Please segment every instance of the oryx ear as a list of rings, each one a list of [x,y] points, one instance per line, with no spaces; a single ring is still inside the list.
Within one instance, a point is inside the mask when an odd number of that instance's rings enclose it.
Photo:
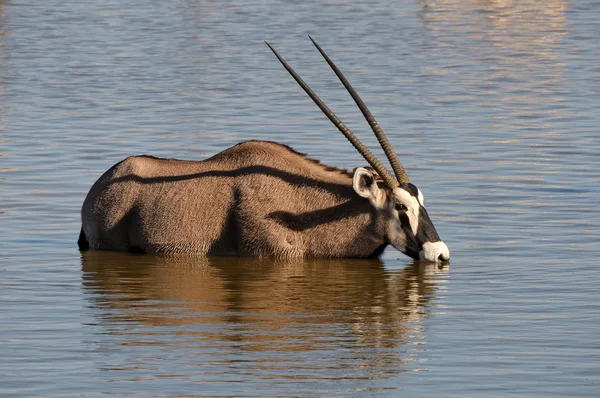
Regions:
[[[353,177],[353,188],[356,192],[356,193],[362,197],[370,199],[373,203],[377,202],[380,195],[380,190],[376,182],[376,179],[372,172],[364,168],[360,167],[355,169]]]

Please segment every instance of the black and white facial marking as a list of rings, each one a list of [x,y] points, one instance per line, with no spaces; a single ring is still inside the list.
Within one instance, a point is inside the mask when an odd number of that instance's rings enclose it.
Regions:
[[[415,185],[408,183],[394,189],[392,193],[390,202],[393,205],[394,211],[400,221],[400,227],[398,245],[397,249],[416,259],[436,262],[447,261],[450,257],[449,251],[445,243],[440,240],[439,236],[424,207],[424,198],[422,193]],[[391,240],[392,244],[396,247],[393,240]]]
[[[417,260],[424,260],[434,262],[448,261],[450,257],[448,248],[440,239],[423,205],[424,197],[420,190],[412,184],[408,183],[394,189],[391,193],[387,194],[377,186],[376,179],[372,172],[363,168],[357,168],[354,173],[353,184],[354,190],[361,196],[369,199],[373,206],[387,214],[388,219],[386,232],[388,241],[398,250]]]

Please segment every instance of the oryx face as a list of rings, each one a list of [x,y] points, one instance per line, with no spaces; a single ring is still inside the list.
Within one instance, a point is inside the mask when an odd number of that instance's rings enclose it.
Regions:
[[[394,189],[388,202],[388,208],[391,207],[391,219],[388,226],[388,239],[393,246],[400,251],[415,259],[437,262],[448,261],[450,257],[449,251],[445,243],[441,241],[437,232],[424,206],[424,196],[414,184],[408,183]]]
[[[403,184],[391,190],[380,189],[376,182],[376,178],[371,171],[363,168],[357,168],[354,173],[353,186],[355,191],[361,196],[369,199],[372,204],[378,210],[385,221],[385,233],[387,241],[398,250],[414,259],[435,262],[449,261],[450,256],[449,251],[445,243],[441,241],[434,226],[429,217],[424,205],[424,197],[420,190],[414,185],[410,183]]]

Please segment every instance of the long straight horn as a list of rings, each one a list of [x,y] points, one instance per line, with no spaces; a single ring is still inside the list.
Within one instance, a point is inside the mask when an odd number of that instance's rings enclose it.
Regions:
[[[373,116],[365,104],[339,69],[318,44],[309,36],[310,39],[329,65],[333,70],[350,94],[372,129],[387,157],[399,182],[404,184],[409,182],[409,178],[389,141]]]
[[[372,166],[387,185],[392,189],[398,186],[398,182],[375,156],[341,121],[324,103],[301,78],[287,63],[268,42],[265,42],[285,68],[310,97],[321,110],[352,144],[365,159]]]

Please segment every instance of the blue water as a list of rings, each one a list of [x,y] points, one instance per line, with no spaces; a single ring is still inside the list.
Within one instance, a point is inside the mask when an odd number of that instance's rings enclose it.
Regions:
[[[600,380],[599,195],[600,12],[594,1],[416,1],[392,3],[381,1],[306,3],[282,2],[134,1],[32,2],[0,1],[0,395],[7,396],[400,396],[490,397],[507,396],[598,396]],[[75,246],[80,227],[79,210],[88,189],[105,170],[128,155],[139,154],[201,160],[245,139],[266,139],[282,142],[327,164],[352,169],[365,163],[282,68],[262,41],[270,41],[338,115],[373,149],[377,144],[353,102],[307,38],[310,33],[344,71],[389,136],[411,178],[423,191],[429,214],[453,255],[449,267],[417,264],[390,247],[379,261],[311,261],[290,263],[244,259],[165,258],[114,253],[80,253]]]

